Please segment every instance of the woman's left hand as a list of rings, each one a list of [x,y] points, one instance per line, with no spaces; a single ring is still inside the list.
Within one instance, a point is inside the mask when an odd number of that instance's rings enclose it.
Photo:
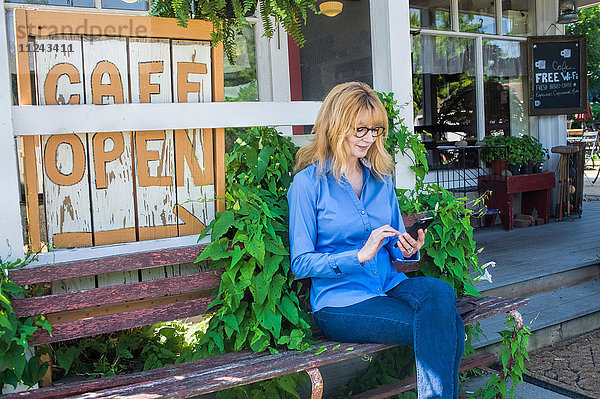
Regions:
[[[416,240],[407,233],[406,232],[399,236],[399,239],[397,243],[398,248],[400,249],[402,253],[404,258],[409,258],[413,256],[417,251],[419,251],[424,244],[425,236],[427,232],[427,229],[424,230],[420,229],[418,231],[418,237]]]

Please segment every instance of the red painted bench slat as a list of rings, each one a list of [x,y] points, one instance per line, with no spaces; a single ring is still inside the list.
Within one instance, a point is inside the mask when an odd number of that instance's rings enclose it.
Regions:
[[[35,266],[35,262],[24,268],[10,271],[10,279],[17,284],[22,285],[70,279],[120,271],[125,271],[194,262],[207,245],[199,243],[199,245],[123,255],[113,256],[41,266]]]
[[[154,298],[174,294],[211,289],[219,285],[221,270],[216,270],[187,275],[177,276],[142,282],[116,285],[93,289],[62,293],[51,295],[14,300],[12,304],[15,312],[18,316],[25,317],[93,307],[101,305],[113,304],[149,298]]]
[[[52,337],[44,330],[38,330],[34,335],[34,341],[30,344],[34,346],[55,342],[92,336],[100,334],[107,333],[163,322],[201,315],[205,313],[207,307],[213,298],[201,298],[164,305],[148,308],[129,311],[85,319],[78,320],[52,325]]]
[[[39,399],[60,399],[69,396],[143,382],[177,375],[194,370],[199,371],[219,367],[237,362],[269,355],[268,352],[256,353],[249,351],[241,351],[212,357],[150,370],[108,377],[92,380],[78,381],[67,384],[48,387],[16,393],[4,395],[1,399],[14,399],[18,398]]]

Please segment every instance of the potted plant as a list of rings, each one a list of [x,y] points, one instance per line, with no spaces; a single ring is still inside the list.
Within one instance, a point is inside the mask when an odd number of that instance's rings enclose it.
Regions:
[[[235,36],[247,22],[246,17],[252,15],[257,6],[258,0],[155,0],[151,3],[149,14],[155,16],[178,18],[178,24],[185,27],[189,18],[209,20],[213,25],[214,29],[212,35],[212,46],[222,42],[229,61],[233,64],[235,56]],[[272,37],[274,31],[273,18],[276,23],[281,23],[285,30],[295,41],[300,47],[304,44],[305,40],[301,31],[301,23],[306,20],[307,12],[311,11],[317,13],[316,5],[318,0],[262,0],[259,8],[265,31],[265,36]]]
[[[491,166],[494,175],[500,175],[503,170],[507,169],[507,162],[506,137],[501,135],[499,136],[486,136],[482,141],[487,145],[482,149],[481,156],[482,161]]]
[[[512,175],[516,175],[520,174],[521,165],[523,161],[522,139],[520,137],[512,136],[508,136],[506,139],[507,161]]]
[[[537,138],[527,135],[522,136],[523,143],[524,153],[524,160],[530,165],[531,173],[539,173],[541,170],[541,166],[548,158],[549,160],[548,150],[544,148]]]

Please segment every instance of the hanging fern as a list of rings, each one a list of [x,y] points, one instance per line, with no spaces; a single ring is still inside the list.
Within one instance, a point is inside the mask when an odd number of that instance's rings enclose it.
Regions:
[[[148,14],[155,16],[177,18],[180,26],[186,27],[188,19],[204,19],[210,21],[214,29],[211,35],[212,46],[222,42],[224,49],[230,63],[234,63],[235,55],[235,37],[247,23],[246,16],[252,13],[258,6],[260,17],[263,22],[266,37],[273,37],[275,26],[272,19],[281,24],[286,31],[300,47],[306,42],[301,29],[303,23],[305,23],[308,11],[317,12],[316,5],[318,0],[259,0],[243,0],[153,0]]]

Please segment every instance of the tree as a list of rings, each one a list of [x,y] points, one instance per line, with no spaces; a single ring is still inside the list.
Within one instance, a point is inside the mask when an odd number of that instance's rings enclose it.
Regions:
[[[587,58],[588,80],[588,92],[593,101],[600,101],[600,4],[592,7],[586,8],[579,11],[579,22],[567,25],[567,34],[576,35],[585,35],[587,42]]]

